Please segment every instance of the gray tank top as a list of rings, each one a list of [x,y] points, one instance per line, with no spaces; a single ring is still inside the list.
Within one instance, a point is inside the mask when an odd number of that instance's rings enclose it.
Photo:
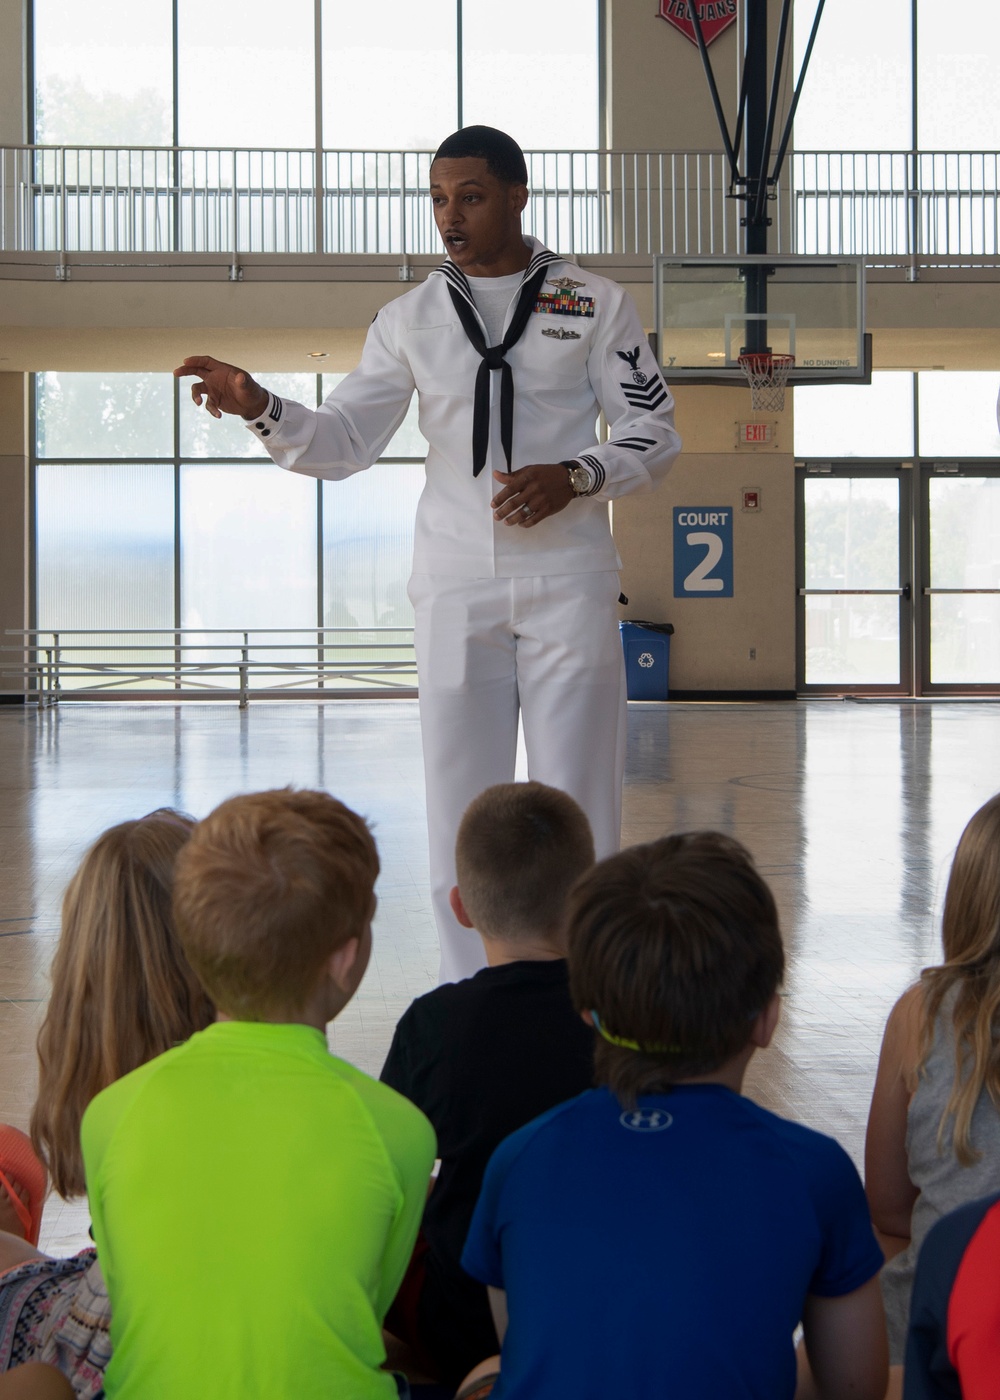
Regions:
[[[945,997],[936,1022],[932,1047],[908,1109],[906,1144],[910,1179],[920,1192],[912,1213],[911,1241],[907,1249],[886,1264],[881,1275],[892,1364],[903,1362],[914,1268],[919,1249],[929,1229],[942,1216],[962,1204],[1000,1190],[1000,1115],[986,1090],[981,1093],[974,1110],[971,1125],[971,1145],[983,1155],[967,1168],[959,1163],[950,1146],[950,1124],[940,1154],[936,1143],[940,1121],[951,1093],[956,1068],[952,1015],[958,988],[953,988]]]

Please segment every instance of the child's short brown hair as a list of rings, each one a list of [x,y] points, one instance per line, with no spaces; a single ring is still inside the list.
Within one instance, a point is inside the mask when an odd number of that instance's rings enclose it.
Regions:
[[[784,957],[776,907],[771,893],[744,846],[715,831],[670,836],[607,858],[577,884],[570,898],[567,923],[571,995],[578,1010],[594,1013],[602,1035],[596,1041],[595,1069],[598,1082],[605,1083],[630,1107],[639,1094],[656,1092],[679,1080],[715,1071],[747,1045],[753,1020],[769,1004],[783,976]]]
[[[468,806],[459,828],[456,845],[457,881],[463,904],[478,932],[489,938],[514,941],[528,937],[553,938],[562,931],[567,896],[574,882],[594,864],[594,844],[589,822],[579,805],[566,793],[537,782],[498,784],[487,789]]]
[[[174,885],[174,907],[178,937],[199,977],[220,1009],[237,1019],[256,1020],[295,1013],[307,1003],[326,958],[351,938],[362,936],[373,911],[373,887],[380,868],[375,843],[364,820],[328,794],[316,791],[284,789],[237,796],[224,802],[196,826],[177,863]]]

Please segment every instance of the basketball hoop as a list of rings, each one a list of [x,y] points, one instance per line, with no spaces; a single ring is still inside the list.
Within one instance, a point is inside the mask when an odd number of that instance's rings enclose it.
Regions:
[[[752,407],[754,412],[783,412],[785,391],[790,372],[795,362],[794,354],[774,354],[768,352],[742,353],[738,358],[738,362],[746,377],[751,391]]]

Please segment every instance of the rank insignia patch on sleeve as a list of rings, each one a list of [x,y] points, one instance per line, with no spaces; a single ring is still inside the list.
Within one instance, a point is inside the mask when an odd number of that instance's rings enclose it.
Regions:
[[[621,386],[623,395],[626,401],[631,407],[650,412],[660,406],[667,398],[667,392],[659,377],[655,377],[642,387],[638,387],[628,382],[622,382]]]
[[[647,383],[648,376],[638,368],[638,360],[641,348],[637,345],[633,351],[616,351],[617,356],[630,366],[632,373],[632,379],[635,384],[641,386]]]

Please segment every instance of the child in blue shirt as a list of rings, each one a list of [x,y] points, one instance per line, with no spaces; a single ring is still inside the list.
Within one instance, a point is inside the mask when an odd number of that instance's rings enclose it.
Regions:
[[[489,1286],[503,1351],[493,1400],[521,1400],[542,1395],[660,1400],[666,1393],[692,1400],[792,1400],[798,1391],[793,1332],[801,1320],[812,1374],[803,1377],[798,1394],[882,1400],[887,1378],[885,1329],[877,1277],[881,1262],[858,1172],[833,1140],[777,1117],[740,1095],[744,1073],[755,1051],[767,1047],[777,1025],[783,952],[774,899],[741,845],[714,832],[667,837],[606,859],[578,883],[569,901],[568,937],[571,992],[577,1009],[597,1030],[596,1089],[556,1108],[506,1139],[491,1158],[462,1259],[467,1272]],[[468,1393],[490,1393],[482,1378]]]

